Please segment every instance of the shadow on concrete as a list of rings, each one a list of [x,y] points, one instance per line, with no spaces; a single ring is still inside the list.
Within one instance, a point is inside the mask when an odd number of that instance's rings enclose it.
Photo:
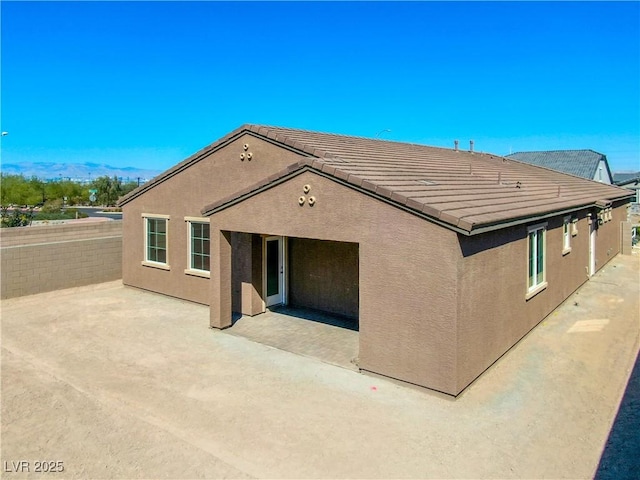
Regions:
[[[281,306],[268,309],[265,313],[253,316],[243,316],[236,319],[231,327],[224,331],[229,334],[240,337],[285,351],[317,359],[326,363],[357,371],[357,360],[359,349],[359,335],[357,325],[357,320],[336,316],[328,313],[311,309],[285,306]]]
[[[640,355],[637,355],[634,367],[632,372],[602,455],[594,479],[601,480],[640,479]]]
[[[300,318],[316,322],[347,329],[354,331],[359,331],[359,323],[357,319],[307,308],[294,306],[279,306],[270,309],[281,315]]]

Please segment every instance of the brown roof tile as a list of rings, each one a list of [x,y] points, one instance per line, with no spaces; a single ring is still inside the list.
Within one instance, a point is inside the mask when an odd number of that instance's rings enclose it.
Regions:
[[[402,205],[405,205],[409,198],[397,192],[394,192],[391,197],[391,201],[392,200]]]
[[[337,178],[388,198],[391,193],[391,200],[440,219],[450,224],[476,227],[484,223],[489,224],[550,212],[591,205],[599,198],[618,199],[628,198],[628,194],[614,187],[530,165],[496,155],[372,139],[280,128],[274,128],[288,138],[294,138],[313,150],[317,157],[321,150],[332,154],[334,158],[321,157],[320,162],[336,168],[331,174]],[[324,172],[332,172],[325,167],[321,167]],[[316,169],[319,162],[313,162]]]
[[[382,186],[377,186],[375,193],[376,193],[381,196],[387,198],[391,198],[393,191],[389,188]]]
[[[367,180],[366,180],[362,183],[361,187],[372,192],[375,192],[377,187],[377,185]]]
[[[339,179],[344,180],[346,181],[349,175],[348,173],[344,171],[337,168],[336,169],[334,173],[334,176]]]
[[[208,149],[220,148],[223,144],[244,132],[250,132],[299,151],[303,155],[313,155],[274,176],[278,178],[293,174],[303,168],[310,168],[369,191],[391,202],[425,214],[471,233],[480,227],[570,209],[576,209],[593,204],[600,199],[611,201],[628,199],[633,193],[624,189],[565,174],[491,154],[463,151],[422,145],[257,125],[244,125],[212,145]],[[203,155],[203,150],[152,181],[149,186],[187,167]],[[261,185],[238,193],[234,197],[240,197],[265,186]],[[210,212],[215,209],[208,206],[202,212]],[[130,194],[140,194],[141,187]],[[217,208],[225,203],[216,202]]]
[[[334,175],[337,167],[326,164],[325,163],[322,167],[322,171],[329,174],[330,175]]]
[[[356,186],[361,186],[363,181],[364,181],[362,177],[359,176],[354,174],[350,174],[347,179],[347,182]]]

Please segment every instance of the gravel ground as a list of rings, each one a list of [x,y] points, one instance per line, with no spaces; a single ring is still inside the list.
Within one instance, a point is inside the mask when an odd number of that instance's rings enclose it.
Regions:
[[[209,308],[126,287],[114,282],[2,301],[2,372],[1,465],[3,478],[571,478],[588,478],[618,472],[620,478],[638,471],[638,457],[627,456],[637,448],[637,403],[624,401],[618,413],[639,346],[639,296],[640,262],[636,256],[617,257],[484,374],[455,401],[427,391],[402,386],[207,328]],[[609,445],[598,470],[604,446]]]

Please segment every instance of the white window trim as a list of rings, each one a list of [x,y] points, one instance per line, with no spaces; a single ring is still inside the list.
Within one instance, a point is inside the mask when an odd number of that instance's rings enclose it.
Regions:
[[[572,229],[571,216],[566,216],[563,220],[563,234],[562,247],[563,245],[562,254],[564,256],[571,252],[572,248],[571,247]],[[566,233],[564,232],[566,227]]]
[[[572,226],[571,231],[572,238],[573,237],[578,235],[578,220],[577,218],[573,218],[571,222]]]
[[[170,270],[171,268],[168,261],[169,255],[169,231],[170,215],[145,213],[142,213],[144,233],[144,259],[141,263],[143,266],[155,268],[163,270]],[[148,219],[161,219],[166,220],[166,246],[167,262],[164,263],[147,260],[148,250]]]
[[[210,217],[195,217],[185,216],[184,219],[187,225],[187,267],[184,271],[185,274],[200,277],[206,278],[210,278],[210,271],[195,269],[191,268],[191,230],[192,232],[191,225],[193,223],[210,223]],[[211,263],[211,255],[210,258],[209,256]]]
[[[547,254],[547,228],[548,222],[538,224],[527,227],[527,249],[526,266],[527,264],[526,273],[526,278],[527,292],[524,300],[528,300],[546,289],[548,285],[546,276],[547,270],[546,262]],[[529,260],[531,253],[529,250],[529,235],[533,232],[540,230],[543,232],[543,254],[544,252],[543,261],[543,279],[541,283],[529,287]]]
[[[163,219],[170,220],[171,216],[170,215],[160,214],[143,213],[140,215],[144,218],[150,218]]]

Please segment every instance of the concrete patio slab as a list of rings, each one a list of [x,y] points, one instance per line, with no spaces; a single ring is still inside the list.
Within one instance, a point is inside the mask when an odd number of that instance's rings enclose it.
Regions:
[[[456,400],[399,385],[211,329],[207,307],[125,287],[114,282],[2,301],[2,452],[0,458],[3,478],[528,478],[591,478],[596,471],[639,348],[639,262],[637,256],[617,257],[485,373]],[[63,462],[63,473],[36,473],[36,461]],[[608,451],[609,466],[625,461],[633,472],[638,458],[620,458]],[[15,472],[20,464],[30,471]]]
[[[232,327],[228,328],[224,332],[283,350],[317,359],[330,364],[358,371],[357,363],[359,338],[357,328],[357,320],[351,320],[345,319],[309,309],[298,308],[280,307],[256,316],[242,316],[233,323]]]

